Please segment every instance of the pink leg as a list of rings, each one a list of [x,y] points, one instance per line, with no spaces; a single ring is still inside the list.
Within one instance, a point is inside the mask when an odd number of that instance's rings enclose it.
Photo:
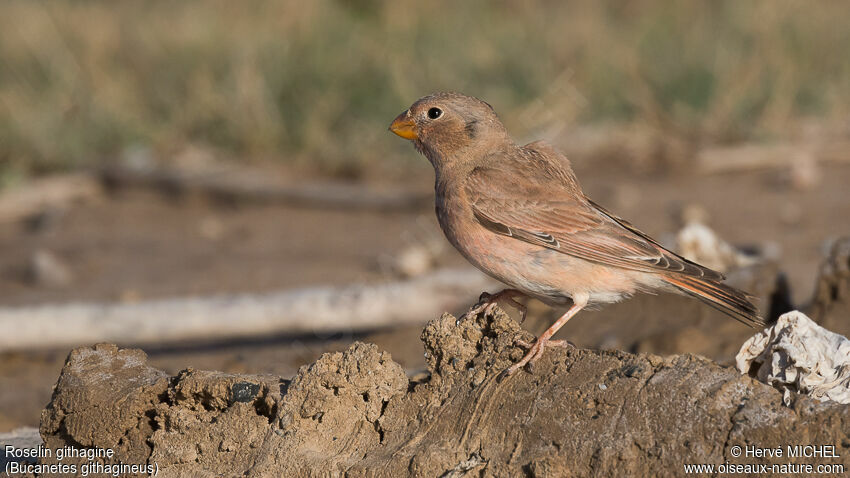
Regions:
[[[493,295],[483,293],[479,299],[479,303],[473,308],[468,311],[465,315],[476,315],[483,311],[489,311],[496,306],[498,301],[505,298],[509,303],[518,309],[521,314],[520,324],[525,321],[527,311],[527,307],[514,299],[516,297],[525,297],[525,294],[518,290],[514,289],[505,289]]]
[[[549,340],[553,335],[587,304],[587,297],[574,297],[574,305],[537,339],[535,343],[531,346],[525,356],[518,362],[507,369],[502,373],[502,377],[509,376],[527,364],[536,362],[541,357],[546,346],[552,346],[567,347],[571,345],[569,342],[560,340]]]

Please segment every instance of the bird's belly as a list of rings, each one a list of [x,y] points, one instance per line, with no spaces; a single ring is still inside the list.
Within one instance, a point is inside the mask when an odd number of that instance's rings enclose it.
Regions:
[[[453,245],[474,265],[484,272],[506,284],[551,305],[565,305],[575,294],[587,294],[591,303],[611,303],[620,301],[642,288],[640,273],[604,266],[567,255],[557,251],[527,243],[512,237],[495,234],[482,228],[471,233],[454,235]]]

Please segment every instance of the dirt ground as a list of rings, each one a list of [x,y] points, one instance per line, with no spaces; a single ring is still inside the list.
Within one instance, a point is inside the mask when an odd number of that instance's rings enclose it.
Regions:
[[[253,205],[224,205],[196,198],[175,199],[144,191],[124,191],[117,195],[30,222],[0,226],[0,306],[81,300],[135,300],[161,297],[228,292],[255,292],[313,285],[387,280],[392,277],[382,266],[381,258],[394,255],[408,245],[439,235],[431,208],[409,213],[385,213]],[[787,275],[794,301],[801,304],[810,297],[827,242],[850,232],[850,166],[824,165],[819,184],[803,191],[789,188],[781,172],[770,171],[708,176],[679,173],[672,175],[638,175],[581,162],[575,167],[588,195],[662,241],[679,227],[678,212],[687,204],[701,205],[710,215],[709,224],[725,239],[740,245],[776,244],[780,249],[778,268]],[[693,301],[675,299],[676,312],[661,317],[647,312],[658,298],[648,296],[598,312],[589,312],[569,324],[560,335],[584,347],[664,354],[694,352],[728,363],[750,330]],[[344,350],[355,340],[373,343],[386,352],[410,375],[426,367],[419,338],[421,325],[352,336],[281,337],[218,343],[191,343],[146,348],[149,365],[173,376],[185,368],[293,377],[299,367],[317,359],[323,352]],[[37,426],[69,349],[0,354],[0,433],[25,425]],[[47,250],[60,259],[74,275],[68,286],[48,287],[32,283],[27,268],[36,250]],[[541,332],[555,313],[534,302],[525,329],[533,333]],[[465,261],[449,249],[438,259],[441,265],[460,265]],[[432,178],[424,175],[408,185],[413,190],[430,190]]]

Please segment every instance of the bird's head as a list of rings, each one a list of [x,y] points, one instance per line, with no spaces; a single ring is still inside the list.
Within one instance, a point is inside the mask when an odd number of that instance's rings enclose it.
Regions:
[[[507,138],[507,134],[492,107],[487,103],[476,98],[456,93],[437,93],[419,99],[405,111],[396,117],[388,129],[403,138],[413,141],[414,145],[437,167],[449,162],[468,161],[484,153],[495,144],[502,144]]]

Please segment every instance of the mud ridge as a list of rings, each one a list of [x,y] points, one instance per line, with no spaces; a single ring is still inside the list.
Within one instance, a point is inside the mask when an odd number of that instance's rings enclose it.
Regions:
[[[551,350],[532,368],[498,382],[497,375],[524,352],[513,344],[517,338],[533,338],[508,316],[498,309],[493,314],[458,319],[448,313],[428,324],[422,334],[430,377],[412,383],[398,364],[372,344],[356,343],[344,352],[326,354],[288,381],[279,377],[186,370],[172,377],[147,365],[144,352],[102,345],[74,350],[65,364],[51,402],[42,415],[41,434],[47,447],[75,446],[112,448],[123,463],[157,463],[161,476],[536,476],[681,475],[683,463],[772,463],[766,458],[736,458],[729,454],[732,445],[767,447],[816,444],[835,445],[839,459],[817,461],[850,464],[850,413],[845,406],[798,397],[790,407],[782,406],[781,392],[693,354],[664,357],[615,351]],[[806,458],[781,459],[785,462],[813,462]]]

